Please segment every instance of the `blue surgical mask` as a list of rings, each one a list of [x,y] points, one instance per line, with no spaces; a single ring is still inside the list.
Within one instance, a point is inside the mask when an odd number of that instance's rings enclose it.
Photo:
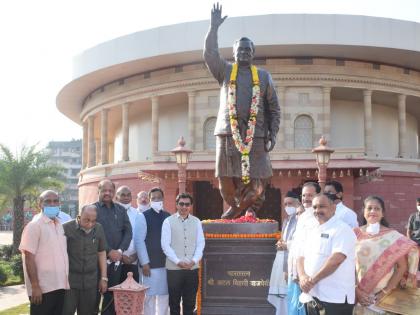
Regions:
[[[60,207],[58,206],[47,206],[43,208],[43,212],[48,218],[52,219],[58,216],[58,215],[60,211]]]

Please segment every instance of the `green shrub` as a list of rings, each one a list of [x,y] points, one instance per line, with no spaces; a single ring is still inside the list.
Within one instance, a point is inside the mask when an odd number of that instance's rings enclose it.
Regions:
[[[2,285],[6,282],[8,278],[8,274],[4,265],[2,264],[0,264],[0,285]]]
[[[14,245],[2,245],[4,246],[0,246],[0,259],[5,260],[10,260],[11,256],[12,256],[13,246]]]
[[[23,273],[22,256],[19,254],[15,254],[17,255],[12,256],[10,263],[11,267],[12,270],[14,275],[19,277],[22,280],[24,276]]]

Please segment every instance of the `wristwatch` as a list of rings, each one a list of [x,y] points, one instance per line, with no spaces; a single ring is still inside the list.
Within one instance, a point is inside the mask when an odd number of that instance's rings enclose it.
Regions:
[[[120,249],[116,250],[122,254],[124,252]]]
[[[108,278],[106,277],[101,277],[101,281],[102,280],[106,282],[108,282]]]

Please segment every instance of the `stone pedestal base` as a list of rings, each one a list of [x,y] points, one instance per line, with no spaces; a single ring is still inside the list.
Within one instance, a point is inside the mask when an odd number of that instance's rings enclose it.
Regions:
[[[225,235],[225,237],[215,238],[206,238],[206,245],[202,262],[201,275],[201,315],[275,315],[275,310],[267,301],[271,269],[276,253],[275,244],[277,240],[273,238],[253,238],[251,233],[267,235],[278,231],[278,225],[273,223],[263,224],[252,224],[252,229],[245,231],[247,238],[231,238],[243,236],[244,230],[243,224],[224,224],[216,227],[211,224],[203,224],[204,231],[207,235],[213,231]],[[258,233],[259,227],[262,233]]]

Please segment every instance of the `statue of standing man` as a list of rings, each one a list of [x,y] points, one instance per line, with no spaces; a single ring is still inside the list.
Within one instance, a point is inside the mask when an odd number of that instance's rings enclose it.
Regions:
[[[245,36],[234,42],[233,51],[234,63],[229,63],[219,55],[217,34],[218,29],[227,17],[222,17],[222,7],[215,3],[211,13],[211,24],[205,41],[204,58],[208,68],[221,87],[220,94],[220,105],[215,129],[216,143],[216,176],[219,181],[219,186],[223,199],[231,207],[223,214],[222,218],[234,218],[240,216],[245,210],[250,209],[257,211],[262,205],[265,197],[265,188],[272,176],[271,162],[268,153],[274,148],[280,121],[280,110],[277,96],[271,76],[267,71],[255,67],[252,63],[255,52],[255,47],[252,41]]]

